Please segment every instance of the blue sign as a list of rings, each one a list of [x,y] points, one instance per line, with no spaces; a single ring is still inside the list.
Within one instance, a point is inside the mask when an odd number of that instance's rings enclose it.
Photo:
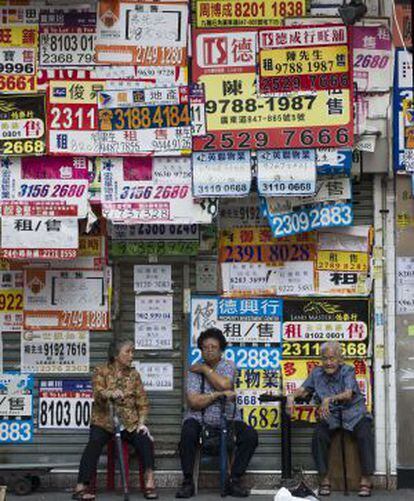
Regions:
[[[282,351],[281,346],[273,347],[248,347],[233,346],[225,348],[224,357],[227,359],[233,361],[238,369],[249,369],[276,370],[280,369],[280,364],[282,356]],[[190,366],[191,364],[202,362],[202,358],[201,351],[197,348],[191,348],[190,346],[188,361]]]
[[[298,234],[323,228],[333,227],[348,226],[352,225],[353,219],[352,204],[336,203],[328,205],[319,205],[308,208],[304,208],[296,211],[271,215],[268,209],[266,212],[273,236],[277,238]]]
[[[77,392],[92,391],[92,385],[91,380],[87,379],[78,380],[70,379],[72,380],[62,379],[60,380],[41,380],[39,384],[39,391],[48,391],[71,392]]]
[[[34,380],[33,375],[25,375],[17,373],[4,373],[0,375],[0,443],[27,443],[32,441],[33,437],[33,398]]]
[[[407,170],[407,152],[405,146],[405,137],[403,113],[403,101],[406,99],[413,99],[413,55],[403,49],[396,49],[394,77],[393,104],[393,161],[395,170]]]
[[[318,176],[325,175],[344,175],[348,177],[350,176],[352,165],[352,149],[316,149],[316,162],[317,174]]]
[[[234,319],[235,320],[248,317],[248,320],[256,320],[269,319],[269,317],[273,317],[273,320],[277,320],[274,317],[281,318],[283,309],[283,299],[267,298],[219,298],[218,303],[218,320]]]

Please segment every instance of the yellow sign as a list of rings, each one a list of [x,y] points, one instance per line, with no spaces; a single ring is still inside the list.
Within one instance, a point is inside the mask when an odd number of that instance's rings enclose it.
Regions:
[[[3,314],[14,313],[23,311],[23,289],[5,289],[0,291],[0,313]]]
[[[317,252],[317,269],[320,270],[345,271],[369,271],[369,254],[362,252],[336,251],[323,250]]]
[[[279,429],[280,425],[280,414],[279,407],[257,407],[247,406],[242,408],[242,414],[244,422],[252,427],[257,430],[275,430]]]
[[[300,17],[306,15],[306,0],[246,0],[242,1],[214,0],[196,0],[196,27],[200,28],[237,27],[251,27],[280,26],[282,21],[286,17]]]
[[[319,47],[303,48],[275,49],[260,50],[260,66],[261,76],[283,76],[304,75],[334,73],[344,73],[349,71],[348,64],[348,47],[345,45]]]
[[[351,98],[349,90],[344,89],[335,95],[336,100],[332,102],[332,95],[327,91],[320,91],[303,95],[275,97],[257,97],[256,74],[252,73],[216,75],[200,75],[199,82],[205,84],[207,127],[208,132],[219,131],[230,131],[251,129],[258,130],[262,129],[297,128],[323,126],[348,125],[351,115]]]
[[[38,42],[38,27],[32,25],[12,26],[2,25],[0,28],[0,47],[9,47],[32,48],[37,46]]]
[[[239,371],[236,383],[237,390],[260,390],[264,393],[271,391],[272,392],[281,388],[281,374],[279,370],[257,370],[243,369]]]

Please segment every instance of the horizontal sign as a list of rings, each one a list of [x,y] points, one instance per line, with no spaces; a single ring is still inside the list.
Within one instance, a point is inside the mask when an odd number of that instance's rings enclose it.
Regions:
[[[193,180],[193,195],[196,197],[230,197],[245,196],[250,192],[252,176],[250,152],[237,151],[227,152],[213,152],[209,153],[197,152],[193,153],[192,158]]]
[[[235,363],[237,369],[248,369],[252,370],[261,369],[267,369],[276,370],[280,369],[281,359],[281,347],[252,347],[228,346],[223,354],[225,358]],[[190,347],[188,363],[191,365],[202,361],[202,355],[199,349]]]
[[[173,349],[173,338],[172,325],[171,323],[153,322],[135,322],[135,350],[169,350]]]
[[[57,217],[1,217],[1,246],[0,255],[5,258],[22,259],[30,258],[43,259],[72,259],[77,256],[78,246],[78,220],[73,218]]]
[[[21,337],[21,372],[30,373],[89,373],[89,331],[23,331]]]
[[[340,251],[328,250],[318,250],[316,262],[316,266],[318,270],[347,271],[368,271],[369,267],[370,255],[366,252]]]
[[[97,24],[96,62],[102,64],[109,64],[147,66],[187,66],[187,47],[188,5],[184,2],[148,2],[138,3],[133,0],[119,0],[115,7],[112,1],[104,0],[98,4]]]
[[[317,275],[318,293],[325,295],[367,295],[371,292],[372,284],[372,277],[366,272],[352,272],[348,271],[344,272],[338,271],[318,271]]]
[[[336,203],[331,205],[321,205],[310,208],[306,208],[292,212],[276,215],[268,215],[269,224],[272,230],[273,236],[277,238],[310,231],[323,228],[331,227],[350,226],[353,221],[353,212],[351,204]]]
[[[260,195],[267,196],[289,196],[310,195],[314,193],[316,188],[316,157],[315,150],[269,150],[257,152],[257,175],[258,191]]]
[[[133,225],[117,224],[111,226],[110,231],[111,239],[114,240],[131,241],[131,243],[137,240],[151,242],[161,242],[165,241],[169,242],[198,241],[200,236],[199,231],[199,226],[195,224],[190,225],[174,224],[169,225],[167,224],[139,224]]]
[[[172,363],[151,363],[135,362],[134,365],[140,374],[144,387],[146,391],[174,391],[174,368]]]
[[[39,210],[47,211],[46,215],[86,217],[88,204],[88,160],[84,157],[72,157],[64,158],[43,157],[39,158],[5,159],[1,162],[1,172],[2,186],[0,192],[0,202],[6,206],[11,202],[18,202],[23,214],[27,211],[33,212]],[[7,206],[3,211],[7,211]]]
[[[104,216],[116,222],[132,224],[141,223],[155,224],[172,222],[188,224],[211,222],[211,214],[200,205],[194,202],[191,191],[191,158],[178,158],[164,157],[162,158],[117,158],[102,160],[102,203]],[[163,171],[170,169],[169,177],[163,179]],[[175,178],[171,178],[171,173],[175,173]]]
[[[214,327],[221,329],[228,342],[235,343],[243,343],[247,342],[258,343],[280,343],[280,338],[282,319],[282,300],[273,298],[262,298],[230,299],[213,296],[200,297],[196,296],[191,299],[191,333],[190,342],[191,346],[196,346],[199,335],[207,328]]]
[[[44,380],[39,382],[39,407],[38,426],[42,429],[75,429],[82,430],[89,429],[93,398],[92,386],[90,380],[65,380]]]
[[[196,2],[196,28],[206,28],[227,27],[233,29],[236,27],[259,27],[280,25],[285,17],[293,17],[304,16],[306,13],[306,0],[253,0],[229,2],[225,0],[214,1],[210,0],[200,0]]]
[[[238,226],[234,225],[226,229],[220,231],[220,247],[229,246],[235,246],[254,245],[252,246],[267,245],[272,246],[271,254],[275,255],[273,258],[268,261],[304,260],[309,259],[309,253],[311,259],[314,259],[315,246],[316,242],[316,233],[305,233],[277,239],[273,237],[270,228],[267,226],[258,225],[256,226]],[[240,211],[240,218],[242,219],[242,212],[253,212],[254,206],[245,211]],[[298,251],[297,246],[300,246]]]
[[[173,319],[173,300],[172,295],[139,295],[135,297],[135,322],[159,322],[172,323]]]
[[[275,264],[290,261],[309,261],[315,259],[316,253],[316,244],[311,242],[296,243],[282,242],[278,243],[256,245],[248,244],[239,244],[220,246],[219,253],[219,262],[228,263],[258,263]]]
[[[45,109],[45,95],[20,94],[15,96],[11,95],[2,95],[0,98],[0,109],[2,110],[0,114],[0,154],[7,156],[26,156],[41,155],[45,154],[46,144]]]
[[[29,330],[109,330],[109,290],[111,286],[111,277],[110,268],[106,268],[102,271],[68,271],[29,269],[25,271],[24,309],[24,327]]]
[[[100,143],[100,153],[108,155],[135,154],[158,152],[168,153],[174,151],[191,150],[191,136],[192,138],[188,87],[176,87],[178,88],[144,89],[100,92],[98,96],[98,124]]]
[[[109,253],[110,257],[135,256],[135,257],[142,256],[195,256],[198,254],[200,245],[198,241],[185,241],[181,242],[169,241],[150,242],[146,241],[142,242],[131,242],[133,241],[118,242],[110,241],[109,246]]]
[[[39,60],[40,67],[62,67],[67,68],[73,66],[79,67],[90,66],[94,64],[94,54],[96,35],[96,16],[95,12],[83,12],[78,10],[66,11],[59,8],[49,7],[50,8],[40,10]]]
[[[325,148],[316,150],[317,170],[318,176],[325,175],[339,175],[350,176],[352,164],[352,149],[343,149]]]
[[[134,292],[137,294],[148,291],[155,292],[172,292],[171,265],[149,265],[134,265]]]
[[[258,85],[259,93],[263,95],[282,94],[292,92],[321,91],[343,89],[352,90],[349,35],[347,27],[343,25],[322,25],[318,26],[293,26],[263,30],[259,34],[259,81]]]

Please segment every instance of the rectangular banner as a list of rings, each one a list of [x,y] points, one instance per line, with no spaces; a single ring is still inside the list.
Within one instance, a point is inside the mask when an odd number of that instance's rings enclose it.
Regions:
[[[192,146],[191,141],[192,137],[188,87],[177,87],[173,88],[160,88],[99,92],[98,97],[98,128],[100,132],[100,153],[104,155],[138,154],[160,152],[166,155],[174,151],[180,151],[191,150]]]
[[[46,216],[73,216],[81,218],[86,218],[88,206],[88,180],[89,176],[88,161],[86,157],[69,157],[65,158],[41,157],[28,157],[30,158],[3,159],[0,164],[1,187],[0,194],[0,201],[3,215],[14,215],[18,209],[21,214],[34,215],[41,215],[44,211]],[[13,205],[13,209],[9,209],[9,205]],[[8,214],[11,210],[13,214]]]
[[[274,97],[258,97],[256,90],[256,31],[240,28],[236,31],[210,30],[193,30],[193,80],[205,86],[207,135],[193,138],[194,151],[202,151],[281,148],[318,148],[351,146],[353,142],[353,124],[351,91],[347,89],[321,90],[316,93],[309,92],[303,95]]]
[[[117,65],[160,66],[168,66],[172,65],[187,66],[188,3],[184,2],[157,2],[133,0],[101,0],[98,5],[96,55],[96,62],[100,64]]]
[[[100,159],[102,176],[102,210],[106,218],[110,219],[115,223],[126,223],[130,224],[145,223],[149,224],[170,223],[192,224],[197,223],[207,224],[211,222],[211,214],[202,205],[194,202],[191,191],[191,159],[186,157],[176,158],[124,158]]]
[[[328,298],[299,299],[285,299],[283,309],[283,341],[308,341],[368,341],[371,328],[371,301],[366,298],[344,299]]]
[[[60,8],[52,7],[40,10],[39,58],[39,64],[41,68],[54,67],[60,67],[67,68],[72,66],[81,67],[91,67],[94,63],[94,55],[96,36],[96,13],[92,12],[75,10],[67,11]]]
[[[20,94],[16,95],[0,95],[0,154],[6,156],[22,156],[43,155],[46,148],[45,103],[45,96],[40,94],[39,95],[29,94]]]
[[[321,148],[316,150],[317,172],[318,176],[333,175],[341,175],[349,177],[351,173],[352,163],[352,150],[350,149]]]
[[[341,251],[327,250],[318,250],[316,266],[318,270],[347,271],[369,271],[370,265],[370,255],[366,252]]]
[[[166,256],[198,256],[200,245],[198,241],[184,241],[180,242],[174,241],[158,241],[153,242],[145,241],[140,241],[136,242],[130,241],[109,241],[109,256],[113,258],[118,257],[123,257],[127,256],[131,257]]]
[[[0,271],[0,331],[13,331],[20,332],[23,322],[23,271]]]
[[[135,240],[150,242],[168,242],[199,241],[200,236],[199,227],[197,224],[188,225],[162,224],[134,224],[136,225],[114,224],[110,229],[110,235],[112,240],[131,241],[137,241]]]
[[[85,430],[89,428],[93,398],[92,386],[90,380],[78,380],[62,379],[60,380],[41,380],[39,383],[39,408],[38,425],[40,429],[68,429]]]
[[[152,363],[134,362],[133,364],[138,372],[140,373],[144,387],[146,391],[174,391],[174,367],[172,363]]]
[[[279,343],[281,339],[283,300],[274,298],[222,298],[218,296],[194,296],[191,300],[191,323],[190,346],[193,347],[197,346],[197,340],[202,331],[208,328],[215,327],[221,329],[228,343],[253,343],[258,344],[273,343]]]
[[[343,295],[347,296],[352,295],[357,295],[366,296],[370,294],[372,286],[372,277],[368,272],[350,271],[343,272],[339,271],[317,271],[316,276],[318,293],[324,295]]]
[[[111,280],[110,267],[100,271],[67,271],[32,269],[25,270],[24,288],[24,327],[28,330],[104,330],[108,330],[110,326],[109,319],[109,293],[111,286]]]
[[[199,152],[193,152],[192,157],[193,187],[193,193],[194,197],[236,197],[247,196],[250,192],[252,180],[252,170],[251,155],[249,151],[226,151],[222,152],[211,152],[207,153]]]
[[[18,259],[34,258],[37,259],[72,259],[77,256],[79,243],[78,240],[78,222],[77,218],[55,217],[1,217],[1,243],[0,256],[5,258]]]
[[[304,359],[319,357],[321,356],[321,347],[325,341],[314,341],[296,342],[288,341],[282,343],[282,354],[283,360],[288,359],[299,359],[306,358]],[[342,356],[345,358],[361,358],[365,359],[368,355],[368,344],[364,341],[344,341],[346,342],[339,342],[342,350]]]
[[[381,25],[379,26],[353,26],[353,35],[352,39],[353,53],[354,82],[356,83],[358,92],[389,92],[392,85],[392,47],[391,34],[387,26]]]
[[[259,69],[258,92],[262,95],[286,95],[286,93],[309,92],[346,89],[351,93],[352,87],[352,77],[350,41],[348,29],[345,25],[314,25],[310,26],[293,26],[261,30],[258,37],[259,43]]]
[[[17,93],[37,91],[37,81],[36,77],[37,65],[38,25],[33,23],[29,24],[7,24],[16,20],[10,21],[10,15],[11,11],[1,9],[0,14],[2,23],[0,26],[0,93]]]
[[[315,150],[304,149],[306,150],[269,150],[257,152],[257,175],[258,191],[261,196],[308,196],[314,194],[316,189],[316,154]]]
[[[34,430],[33,421],[33,402],[34,380],[33,375],[25,375],[10,373],[0,374],[0,420],[1,426],[0,443],[11,443],[11,444],[32,442]]]
[[[89,373],[89,331],[29,331],[23,330],[21,336],[21,373]]]

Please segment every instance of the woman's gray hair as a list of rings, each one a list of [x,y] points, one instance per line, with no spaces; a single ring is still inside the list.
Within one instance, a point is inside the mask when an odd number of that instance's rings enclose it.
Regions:
[[[337,354],[340,359],[342,359],[342,349],[340,343],[337,341],[327,341],[329,342],[324,342],[321,347],[321,355],[323,355],[329,350],[330,350]]]
[[[129,339],[120,339],[118,340],[114,340],[110,342],[108,349],[108,362],[110,363],[114,363],[115,359],[119,354],[119,353],[123,346],[128,345],[134,345],[134,343]]]

